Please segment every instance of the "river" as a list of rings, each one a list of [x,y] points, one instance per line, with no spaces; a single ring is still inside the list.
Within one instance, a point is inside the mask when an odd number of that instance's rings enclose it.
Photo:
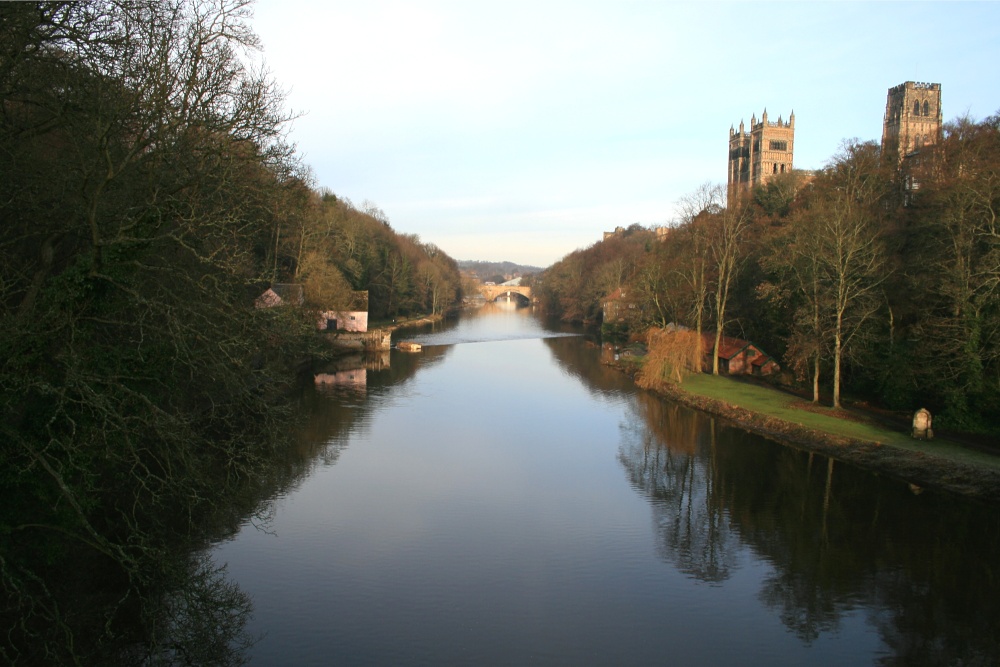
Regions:
[[[254,665],[715,665],[1000,664],[1000,583],[997,579],[1000,532],[997,509],[929,491],[916,496],[903,484],[718,424],[713,419],[639,390],[624,376],[600,363],[601,349],[584,336],[547,327],[527,309],[489,305],[444,325],[406,335],[425,346],[420,354],[396,352],[361,369],[330,368],[326,385],[304,390],[301,442],[275,493],[235,534],[211,547],[210,555],[254,602],[247,630],[258,639],[248,654]]]

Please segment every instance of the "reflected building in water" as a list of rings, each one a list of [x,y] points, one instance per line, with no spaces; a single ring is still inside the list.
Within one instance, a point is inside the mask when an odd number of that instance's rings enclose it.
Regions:
[[[367,385],[367,372],[365,368],[337,371],[330,373],[318,373],[314,375],[314,380],[317,387],[322,388],[334,386],[354,388],[360,390],[364,390]]]
[[[346,388],[364,392],[367,388],[367,376],[369,370],[376,371],[387,369],[390,365],[390,355],[388,351],[379,351],[362,355],[358,354],[346,356],[329,363],[314,372],[313,377],[315,386],[320,390],[324,390],[336,388]]]

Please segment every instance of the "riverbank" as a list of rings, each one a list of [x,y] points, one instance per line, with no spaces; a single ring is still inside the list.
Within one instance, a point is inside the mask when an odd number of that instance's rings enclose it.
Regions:
[[[743,429],[800,449],[816,452],[847,463],[907,482],[916,493],[925,488],[942,490],[991,503],[1000,503],[1000,456],[945,438],[923,441],[912,439],[904,429],[889,428],[859,411],[826,409],[775,389],[741,382],[722,376],[697,375],[686,378],[681,385],[662,383],[653,391],[672,400],[716,416]]]
[[[388,351],[392,345],[391,335],[398,329],[427,325],[443,320],[446,314],[416,316],[410,319],[400,318],[378,322],[369,322],[368,331],[360,332],[339,331],[333,332],[321,332],[320,334],[330,347],[336,350],[335,355],[344,355],[353,354],[363,351],[373,352]]]

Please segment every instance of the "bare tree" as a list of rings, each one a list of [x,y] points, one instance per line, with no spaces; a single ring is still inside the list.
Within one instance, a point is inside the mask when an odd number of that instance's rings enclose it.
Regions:
[[[714,306],[716,321],[712,368],[714,376],[719,374],[719,351],[722,338],[724,334],[725,320],[731,288],[746,258],[746,232],[751,222],[751,211],[748,203],[740,200],[723,210],[713,214],[710,219],[709,251],[715,273],[714,296]]]
[[[710,245],[706,219],[719,214],[724,210],[725,200],[725,189],[720,185],[705,182],[693,192],[680,199],[677,206],[679,214],[679,237],[677,241],[686,245],[686,257],[678,266],[676,270],[687,284],[691,293],[690,316],[700,340],[708,294],[708,268],[710,253]]]
[[[817,256],[832,311],[833,407],[839,408],[841,404],[842,365],[845,352],[863,329],[867,321],[880,307],[880,286],[886,277],[886,264],[879,217],[880,206],[887,192],[888,181],[881,174],[879,148],[873,143],[848,142],[827,170],[826,189],[814,212],[817,217]]]
[[[817,230],[821,217],[808,208],[790,218],[787,225],[761,260],[763,267],[775,278],[776,282],[768,282],[758,286],[758,294],[774,302],[789,302],[792,306],[792,330],[785,356],[799,376],[811,376],[812,401],[817,404],[820,399],[820,382],[824,345],[829,332],[827,312],[828,291],[824,288],[819,234]]]

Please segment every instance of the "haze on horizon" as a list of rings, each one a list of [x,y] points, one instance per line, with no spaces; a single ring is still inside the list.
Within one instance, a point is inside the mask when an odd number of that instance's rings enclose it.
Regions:
[[[504,261],[545,267],[618,226],[671,224],[677,200],[704,182],[725,182],[728,129],[767,110],[771,120],[796,113],[795,168],[816,170],[833,157],[844,139],[880,140],[887,89],[908,80],[941,83],[945,122],[966,114],[978,120],[999,111],[1000,3],[988,2],[573,2],[553,1],[476,3],[437,1],[258,0],[253,23],[264,44],[263,60],[288,94],[288,107],[303,114],[292,126],[290,136],[314,174],[315,184],[359,204],[370,201],[383,210],[396,231],[417,235],[460,260]]]

